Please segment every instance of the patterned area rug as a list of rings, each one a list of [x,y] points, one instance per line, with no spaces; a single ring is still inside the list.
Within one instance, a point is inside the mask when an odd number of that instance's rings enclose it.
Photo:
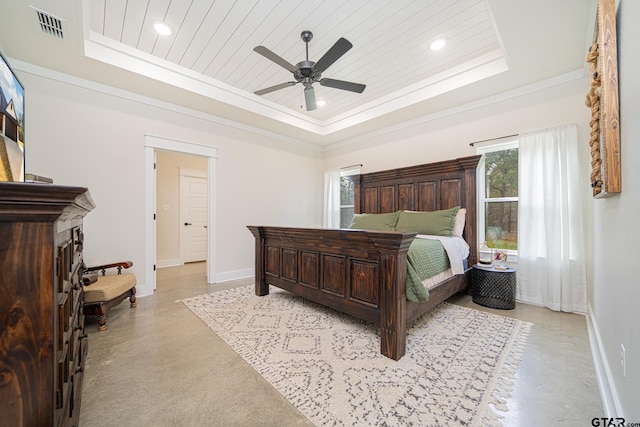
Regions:
[[[380,339],[377,327],[271,287],[270,296],[256,297],[252,287],[244,287],[194,297],[183,301],[189,308],[310,420],[317,426],[467,426],[502,425],[500,412],[507,411],[505,400],[509,395],[531,324],[517,320],[447,303],[443,303],[417,320],[408,332],[406,355],[397,362],[380,355]]]

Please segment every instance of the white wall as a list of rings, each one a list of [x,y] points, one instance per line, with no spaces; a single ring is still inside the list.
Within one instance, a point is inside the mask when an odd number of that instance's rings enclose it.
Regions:
[[[70,84],[22,71],[19,76],[27,89],[26,102],[26,171],[53,178],[56,184],[87,186],[97,206],[85,219],[85,261],[89,265],[126,259],[133,261],[141,295],[152,293],[144,277],[145,242],[144,227],[144,149],[145,133],[176,140],[217,147],[217,274],[229,278],[252,270],[254,262],[254,240],[246,225],[277,225],[321,226],[322,220],[322,180],[321,153],[310,149],[294,148],[259,134],[221,125],[209,120],[153,106],[153,102],[132,100],[84,87],[87,83]]]
[[[584,78],[560,85],[510,98],[484,106],[449,115],[389,133],[374,135],[351,144],[328,150],[325,154],[325,169],[337,168],[354,164],[362,164],[362,173],[428,163],[476,154],[476,149],[468,145],[472,142],[571,123],[579,125],[579,136],[583,139],[588,137],[588,127],[589,111],[584,105],[584,99],[588,86],[588,80]],[[588,156],[588,145],[584,151]]]
[[[594,277],[592,309],[593,317],[613,392],[617,398],[617,415],[625,417],[627,422],[640,422],[640,285],[637,274],[633,270],[638,260],[638,248],[640,240],[638,229],[638,215],[640,208],[640,95],[638,80],[640,73],[640,56],[637,43],[640,38],[640,3],[636,1],[620,1],[618,13],[618,42],[620,119],[622,165],[622,192],[607,199],[593,200]],[[626,348],[626,378],[623,374],[621,362],[621,344]]]
[[[180,168],[202,171],[206,176],[208,159],[205,157],[158,150],[156,154],[156,211],[157,215],[156,228],[156,258],[158,267],[181,265],[180,242],[180,231],[182,226],[180,222],[181,205],[180,196]]]
[[[361,173],[371,172],[401,167],[429,163],[477,154],[477,149],[468,143],[572,123],[578,125],[579,138],[584,141],[581,159],[584,166],[583,177],[589,177],[589,148],[588,143],[590,111],[584,105],[585,94],[588,90],[589,82],[586,77],[517,96],[502,95],[501,100],[478,107],[469,106],[462,111],[392,132],[374,136],[329,150],[325,154],[324,166],[326,170],[362,163]],[[591,191],[586,180],[584,186],[586,222],[590,223],[589,202]],[[591,240],[588,234],[585,239],[588,246]],[[588,278],[592,274],[589,267]]]

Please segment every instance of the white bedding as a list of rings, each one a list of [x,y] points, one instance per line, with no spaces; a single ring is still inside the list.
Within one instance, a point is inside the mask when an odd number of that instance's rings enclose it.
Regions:
[[[430,235],[424,235],[418,234],[416,238],[424,239],[439,240],[447,253],[450,263],[450,268],[439,274],[430,278],[426,279],[421,283],[429,290],[436,286],[439,283],[454,275],[463,274],[464,270],[463,260],[468,258],[470,248],[466,241],[463,238],[454,236],[450,237]]]

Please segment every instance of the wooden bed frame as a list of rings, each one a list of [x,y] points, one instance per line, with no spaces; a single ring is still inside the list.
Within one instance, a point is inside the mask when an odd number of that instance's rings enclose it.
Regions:
[[[405,354],[406,338],[406,327],[418,317],[456,293],[468,289],[470,270],[446,280],[430,290],[429,300],[419,303],[406,301],[406,253],[416,233],[335,229],[248,226],[256,240],[255,295],[263,296],[269,294],[269,284],[278,287],[318,303],[380,326],[381,330],[381,354],[398,361]],[[385,213],[400,210],[430,211],[460,206],[468,209],[463,236],[470,246],[469,267],[476,263],[477,246],[476,229],[476,169],[480,156],[473,156],[440,162],[355,176],[355,213]]]

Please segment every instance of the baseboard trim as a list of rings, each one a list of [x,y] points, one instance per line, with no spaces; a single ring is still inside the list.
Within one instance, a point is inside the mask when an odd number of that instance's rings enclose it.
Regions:
[[[150,296],[154,294],[154,290],[150,287],[147,286],[143,284],[138,283],[136,286],[136,297],[140,298],[141,297]]]
[[[615,389],[609,365],[600,335],[597,323],[592,314],[593,312],[591,305],[589,304],[586,317],[588,334],[594,366],[604,410],[604,416],[612,418],[624,417],[619,399]]]
[[[157,268],[174,267],[183,265],[183,262],[179,259],[169,259],[165,260],[159,260],[156,262]]]
[[[250,269],[245,269],[226,272],[216,274],[216,278],[215,283],[225,282],[228,281],[245,278],[254,276],[255,272],[254,268],[248,268]]]

